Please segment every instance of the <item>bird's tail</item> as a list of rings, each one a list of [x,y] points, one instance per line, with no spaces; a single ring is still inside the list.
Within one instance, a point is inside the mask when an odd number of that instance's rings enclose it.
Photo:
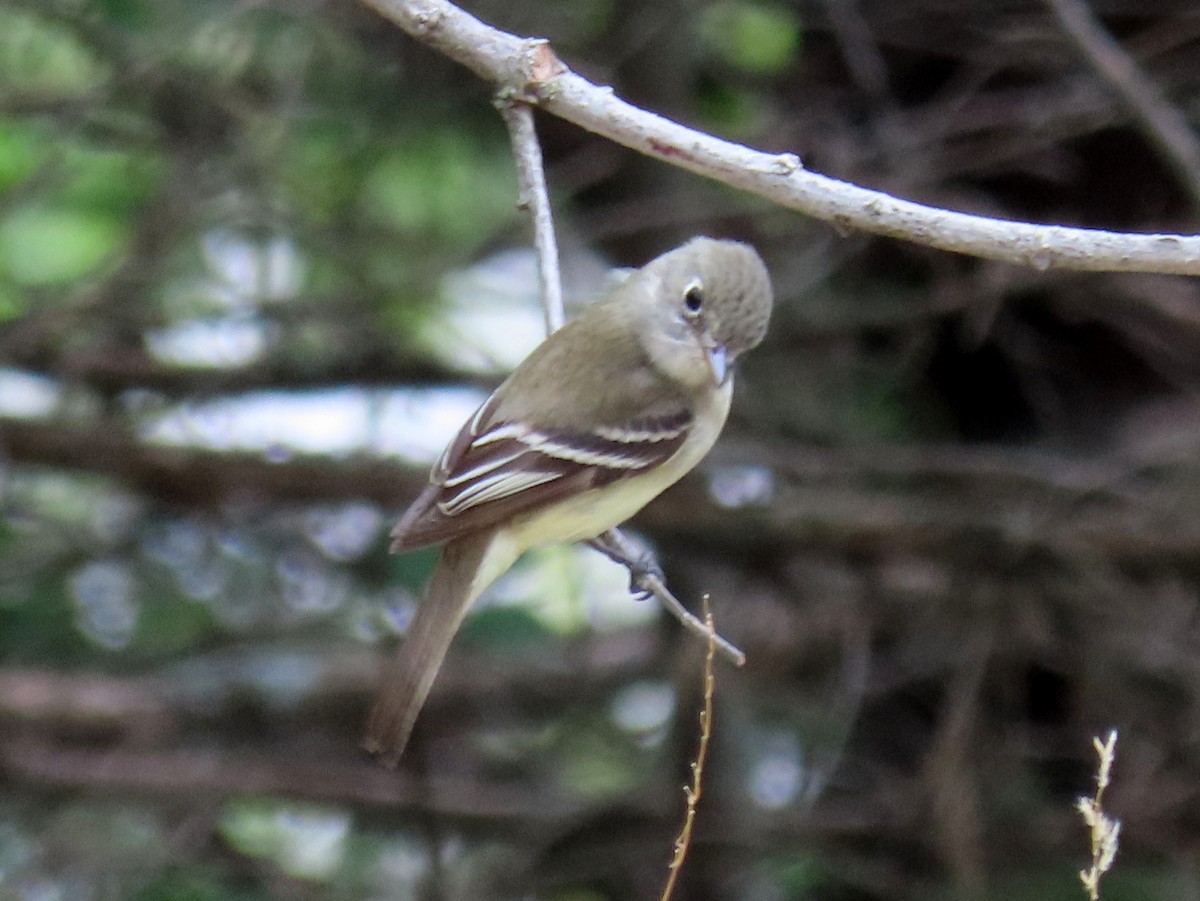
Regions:
[[[389,766],[395,766],[403,753],[415,723],[454,636],[472,602],[499,573],[486,572],[494,567],[486,565],[493,545],[494,531],[456,539],[445,546],[435,568],[425,597],[397,654],[387,666],[380,692],[371,714],[363,746]]]

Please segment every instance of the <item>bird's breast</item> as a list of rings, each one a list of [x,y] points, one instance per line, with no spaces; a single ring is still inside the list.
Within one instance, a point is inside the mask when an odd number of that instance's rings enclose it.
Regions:
[[[505,529],[522,550],[547,543],[572,542],[593,538],[629,519],[651,500],[696,466],[714,444],[728,415],[732,394],[732,378],[707,396],[701,409],[697,409],[694,426],[677,452],[662,464],[646,471],[573,496],[551,506],[517,518]]]

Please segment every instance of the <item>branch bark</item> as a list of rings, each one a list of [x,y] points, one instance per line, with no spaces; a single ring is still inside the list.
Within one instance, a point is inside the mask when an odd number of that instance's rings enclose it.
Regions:
[[[204,510],[225,505],[278,501],[306,503],[363,498],[388,506],[399,506],[422,490],[427,480],[427,466],[406,467],[383,461],[348,462],[312,455],[277,463],[255,453],[214,451],[150,444],[110,425],[68,423],[0,418],[0,457],[18,463],[100,474],[163,502]]]
[[[1166,558],[1192,559],[1200,540],[1200,519],[1171,484],[1190,484],[1197,476],[1190,461],[1160,462],[1153,482],[1137,478],[1137,467],[1115,459],[1082,461],[1051,453],[961,448],[867,448],[805,451],[792,447],[773,456],[769,450],[746,447],[724,449],[730,459],[755,460],[770,483],[769,496],[730,509],[719,504],[704,473],[690,474],[639,513],[633,524],[659,538],[684,540],[717,552],[790,547],[937,552],[959,559],[1006,549],[1026,552],[1034,547],[1061,554],[1103,553],[1115,560]],[[163,502],[202,509],[238,504],[338,501],[356,497],[397,509],[426,485],[427,467],[375,460],[337,461],[311,455],[274,463],[256,454],[217,452],[149,444],[110,428],[0,418],[0,452],[14,462],[101,474]]]
[[[508,789],[476,780],[435,777],[425,780],[345,757],[187,749],[135,749],[117,746],[97,750],[64,746],[59,742],[12,738],[0,741],[0,776],[12,784],[127,794],[131,792],[193,799],[267,795],[383,808],[393,813],[422,809],[466,823],[555,826],[579,813],[580,805],[539,792],[535,798],[524,788]]]
[[[311,360],[269,356],[248,366],[229,368],[179,366],[162,362],[138,347],[126,346],[64,353],[50,347],[51,340],[39,344],[13,341],[21,346],[3,347],[4,335],[0,328],[0,364],[69,383],[82,383],[104,395],[135,389],[151,390],[172,399],[184,397],[191,399],[273,390],[286,391],[311,390],[352,385],[366,387],[429,386],[470,384],[490,390],[501,378],[462,372],[430,360],[402,359],[395,348],[384,346],[314,364]]]
[[[1139,271],[1200,276],[1200,235],[1134,234],[1016,222],[971,215],[922,205],[807,171],[795,155],[765,153],[697,131],[622,101],[607,87],[595,85],[571,71],[557,59],[545,41],[523,39],[490,26],[444,0],[362,0],[416,39],[447,55],[511,95],[627,147],[698,174],[753,193],[826,222],[840,229],[859,229],[950,251],[1044,269],[1055,267],[1091,271]]]

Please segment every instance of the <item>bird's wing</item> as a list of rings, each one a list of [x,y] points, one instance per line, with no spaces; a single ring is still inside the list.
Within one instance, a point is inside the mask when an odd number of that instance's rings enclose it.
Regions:
[[[681,402],[677,408],[632,415],[627,421],[581,430],[558,427],[537,427],[526,423],[495,418],[496,395],[491,396],[459,432],[432,469],[429,484],[392,531],[392,551],[397,552],[445,541],[503,523],[518,514],[545,508],[567,497],[648,471],[670,459],[684,443],[694,423],[693,412]]]

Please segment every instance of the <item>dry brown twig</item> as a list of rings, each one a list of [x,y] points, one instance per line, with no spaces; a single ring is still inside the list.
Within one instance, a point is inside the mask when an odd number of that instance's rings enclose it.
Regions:
[[[1104,743],[1098,738],[1093,738],[1093,744],[1098,756],[1098,762],[1095,794],[1091,797],[1079,797],[1076,806],[1089,829],[1092,859],[1090,868],[1080,871],[1079,875],[1090,901],[1100,901],[1099,887],[1101,879],[1112,867],[1117,853],[1121,823],[1107,816],[1102,807],[1103,794],[1110,782],[1111,770],[1115,755],[1117,732],[1113,729]]]
[[[714,663],[718,637],[709,605],[709,599],[706,594],[702,599],[705,625],[708,637],[708,644],[704,667],[703,704],[699,717],[700,723],[700,736],[696,759],[691,763],[692,782],[684,787],[686,803],[684,823],[674,845],[674,853],[670,863],[668,879],[659,901],[670,901],[676,885],[690,846],[698,803],[701,797],[703,770],[708,752],[712,730],[713,698],[715,686]]]
[[[521,100],[637,151],[701,175],[750,192],[843,229],[859,229],[951,251],[1043,269],[1054,267],[1092,271],[1139,271],[1200,276],[1200,235],[1134,234],[1016,222],[970,215],[911,202],[807,171],[793,153],[765,153],[697,131],[622,101],[607,87],[596,85],[567,69],[544,40],[527,40],[489,26],[445,0],[362,0],[412,36],[453,59],[499,87],[508,99]]]

